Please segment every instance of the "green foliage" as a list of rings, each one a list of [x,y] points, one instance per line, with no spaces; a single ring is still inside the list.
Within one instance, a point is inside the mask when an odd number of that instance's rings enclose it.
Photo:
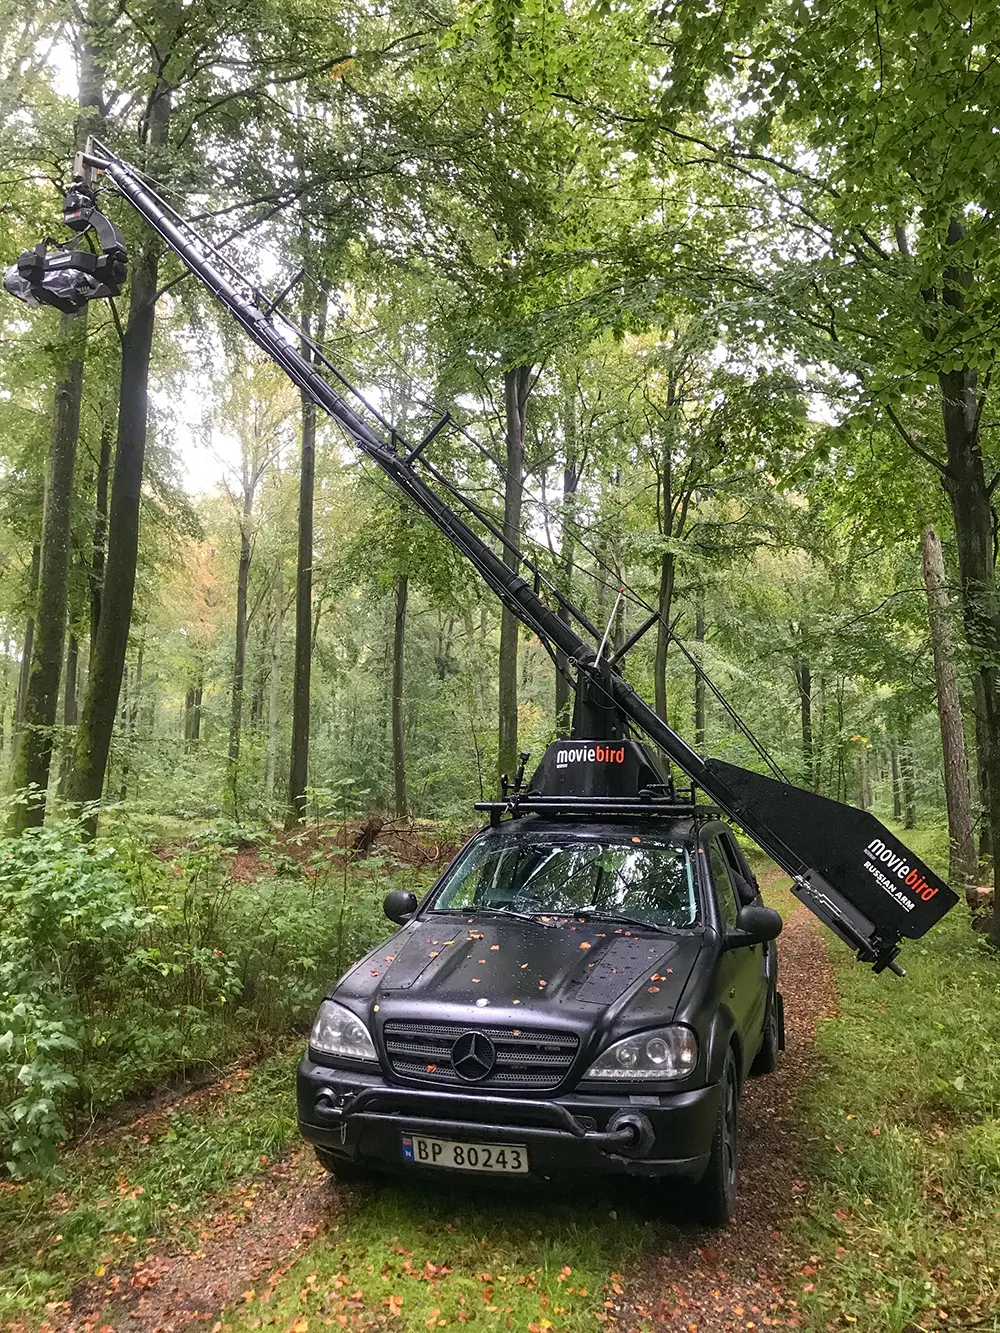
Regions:
[[[1000,1285],[995,1264],[995,1227],[1000,1205],[1000,1069],[992,1055],[1000,1038],[1000,986],[995,957],[981,938],[971,935],[960,907],[929,935],[907,949],[907,978],[887,993],[884,979],[859,966],[834,945],[840,1003],[838,1017],[822,1025],[818,1039],[825,1061],[818,1080],[802,1092],[817,1139],[810,1172],[820,1187],[810,1194],[803,1243],[820,1258],[800,1300],[808,1327],[823,1330],[833,1320],[900,1333],[945,1310],[949,1322],[975,1324],[981,1315],[998,1307]]]
[[[253,1044],[272,1042],[309,1019],[316,1000],[337,973],[388,930],[379,905],[389,887],[411,887],[416,876],[382,855],[349,864],[347,854],[319,849],[301,864],[264,829],[217,825],[168,857],[154,855],[127,835],[93,845],[84,842],[82,826],[69,823],[0,841],[0,908],[5,924],[0,940],[0,1142],[12,1173],[49,1171],[57,1162],[59,1144],[72,1128],[122,1096]],[[251,883],[233,880],[230,847],[253,848],[258,863]]]

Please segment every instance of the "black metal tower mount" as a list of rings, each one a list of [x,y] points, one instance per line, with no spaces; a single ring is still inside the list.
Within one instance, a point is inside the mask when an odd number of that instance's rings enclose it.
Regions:
[[[114,263],[125,262],[119,235],[96,208],[95,176],[98,171],[230,313],[257,346],[285,371],[295,385],[339,424],[348,437],[458,549],[505,606],[555,653],[562,654],[576,675],[575,738],[607,741],[631,728],[647,737],[791,876],[799,899],[875,969],[901,971],[894,962],[901,937],[921,937],[957,900],[957,896],[872,815],[716,759],[704,759],[649,707],[601,652],[602,644],[588,642],[441,497],[443,479],[431,468],[437,489],[416,471],[432,438],[448,423],[447,415],[413,448],[362,397],[317,347],[309,359],[299,351],[297,332],[273,301],[262,300],[259,291],[145,181],[142,174],[94,139],[77,159],[77,179],[67,200],[66,221],[79,230],[83,219],[115,247]],[[56,304],[43,262],[25,274],[20,264],[4,279],[9,291],[33,304]],[[554,595],[588,633],[595,628],[565,597]],[[109,292],[80,289],[79,303]],[[470,507],[452,486],[445,492]],[[319,370],[320,365],[335,380],[337,388]],[[364,417],[347,398],[361,403]]]

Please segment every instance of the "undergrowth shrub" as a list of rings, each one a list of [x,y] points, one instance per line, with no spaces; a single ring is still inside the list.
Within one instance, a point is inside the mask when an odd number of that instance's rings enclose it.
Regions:
[[[155,1084],[188,1067],[270,1044],[306,1024],[317,1000],[342,970],[388,931],[379,900],[391,887],[416,887],[416,873],[381,855],[350,865],[345,854],[317,853],[303,865],[284,853],[267,830],[212,829],[168,859],[125,834],[88,845],[81,825],[68,822],[0,840],[0,1158],[14,1174],[45,1172],[57,1165],[59,1144],[81,1124],[124,1095]],[[232,879],[233,846],[253,846],[260,860],[249,883]]]

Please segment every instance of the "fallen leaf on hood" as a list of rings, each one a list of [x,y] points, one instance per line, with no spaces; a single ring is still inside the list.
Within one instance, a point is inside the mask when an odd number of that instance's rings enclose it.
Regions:
[[[588,950],[591,948],[591,944],[586,941],[580,942],[579,948],[582,950]]]

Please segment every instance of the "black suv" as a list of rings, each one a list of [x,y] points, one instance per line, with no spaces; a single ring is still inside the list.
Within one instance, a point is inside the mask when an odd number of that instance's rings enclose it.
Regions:
[[[782,1002],[777,987],[775,939],[781,918],[761,903],[757,883],[727,824],[692,813],[652,819],[600,818],[577,823],[533,813],[489,827],[474,836],[419,905],[413,894],[390,892],[384,910],[402,928],[343,976],[320,1007],[297,1079],[300,1130],[333,1172],[359,1165],[418,1172],[487,1172],[539,1179],[587,1174],[679,1178],[692,1217],[716,1226],[729,1220],[736,1192],[738,1099],[747,1074],[772,1070],[783,1042]]]

